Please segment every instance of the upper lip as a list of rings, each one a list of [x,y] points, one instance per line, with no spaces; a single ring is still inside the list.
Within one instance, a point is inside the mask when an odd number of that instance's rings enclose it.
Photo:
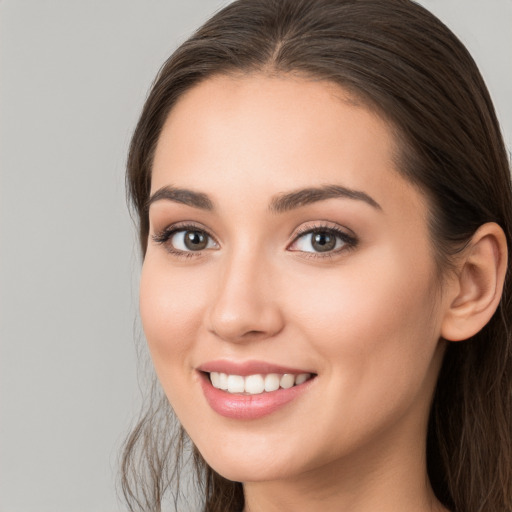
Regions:
[[[239,362],[227,360],[216,360],[204,363],[197,367],[197,371],[207,372],[209,373],[214,372],[225,373],[231,375],[247,376],[257,374],[268,374],[272,373],[281,374],[293,374],[314,373],[307,370],[294,368],[263,361],[247,361]]]

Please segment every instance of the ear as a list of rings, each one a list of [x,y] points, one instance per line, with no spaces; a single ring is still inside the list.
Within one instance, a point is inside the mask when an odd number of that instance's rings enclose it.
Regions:
[[[458,341],[468,339],[482,329],[488,322],[496,310],[501,298],[507,267],[507,244],[505,235],[501,227],[495,223],[486,223],[477,230],[462,254],[457,273],[453,280],[448,287],[448,306],[441,327],[441,336],[445,339],[451,341]]]

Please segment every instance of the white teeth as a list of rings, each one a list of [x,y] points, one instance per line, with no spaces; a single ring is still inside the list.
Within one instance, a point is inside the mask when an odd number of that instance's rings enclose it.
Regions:
[[[266,392],[274,391],[278,389],[279,389],[280,382],[280,378],[278,374],[269,374],[265,376],[264,387]]]
[[[218,389],[220,389],[220,376],[218,372],[211,372],[210,375],[211,382],[214,387]]]
[[[219,373],[219,389],[223,390],[227,390],[228,388],[228,377],[226,373]],[[216,372],[211,372],[214,373]]]
[[[293,387],[295,380],[295,376],[292,374],[285,374],[281,377],[280,382],[280,387],[287,389]]]
[[[245,390],[244,381],[244,377],[236,375],[229,375],[227,378],[227,389],[229,393],[243,393]]]
[[[276,374],[274,373],[265,375],[257,374],[244,377],[237,375],[229,375],[225,373],[215,372],[210,372],[210,379],[213,387],[232,393],[259,394],[278,390],[279,388],[288,389],[295,385],[299,385],[305,382],[311,378],[311,374],[307,373],[299,374]]]
[[[296,376],[295,381],[295,385],[299,385],[307,381],[310,376],[309,374],[305,373],[304,373]]]
[[[258,394],[262,393],[265,389],[264,379],[263,379],[262,375],[252,375],[245,378],[245,392],[252,394]]]

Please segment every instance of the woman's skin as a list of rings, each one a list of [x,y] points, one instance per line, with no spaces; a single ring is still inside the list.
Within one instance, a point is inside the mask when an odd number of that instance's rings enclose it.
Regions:
[[[426,472],[425,439],[429,409],[446,342],[440,339],[463,340],[478,331],[497,308],[506,262],[505,238],[495,223],[482,226],[458,261],[456,272],[440,273],[427,225],[429,205],[423,193],[398,174],[397,144],[387,123],[335,84],[286,76],[252,75],[212,77],[186,93],[169,114],[155,152],[149,212],[150,233],[141,279],[140,307],[144,329],[159,379],[182,424],[209,465],[228,479],[244,482],[247,511],[323,511],[380,512],[444,510],[431,491]],[[239,412],[218,412],[205,395],[204,388],[213,389],[204,371],[214,364],[257,362],[288,367],[313,376],[290,402],[254,415],[248,398]]]

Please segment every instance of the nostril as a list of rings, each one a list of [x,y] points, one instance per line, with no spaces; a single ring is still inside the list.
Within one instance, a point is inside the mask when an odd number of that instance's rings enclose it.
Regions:
[[[248,337],[252,337],[267,336],[270,334],[262,331],[256,330],[252,330],[245,333],[244,336]]]

